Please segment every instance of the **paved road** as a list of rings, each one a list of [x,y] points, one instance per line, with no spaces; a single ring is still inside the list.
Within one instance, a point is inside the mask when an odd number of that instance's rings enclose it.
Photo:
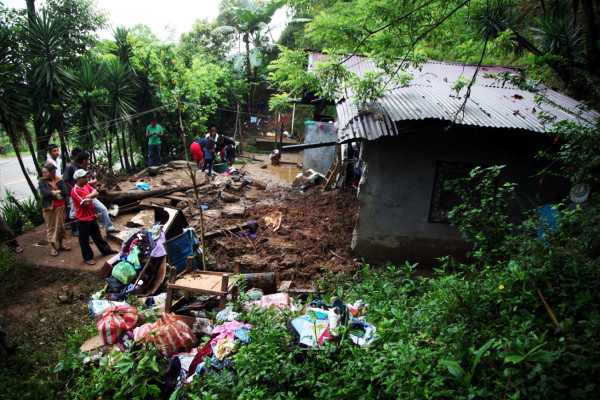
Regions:
[[[0,158],[0,200],[4,200],[6,197],[6,189],[14,192],[17,199],[26,199],[32,196],[32,193],[18,162],[16,157],[12,157],[10,158]],[[37,176],[33,162],[32,157],[28,155],[22,157],[23,161],[34,184],[37,185]]]

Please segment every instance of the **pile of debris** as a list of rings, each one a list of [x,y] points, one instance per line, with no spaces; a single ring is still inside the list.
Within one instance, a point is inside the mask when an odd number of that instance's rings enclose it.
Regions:
[[[152,225],[155,219],[154,210],[157,206],[181,211],[190,227],[194,228],[199,237],[204,232],[207,260],[214,271],[231,271],[233,263],[240,262],[242,273],[273,272],[279,281],[292,281],[291,288],[302,290],[311,288],[314,280],[322,274],[322,268],[326,266],[337,272],[353,272],[361,265],[350,253],[351,238],[356,220],[357,207],[356,192],[352,187],[325,192],[320,186],[302,185],[304,190],[295,190],[290,186],[265,185],[255,171],[252,175],[243,168],[208,177],[202,173],[195,173],[202,217],[194,195],[192,180],[186,162],[172,162],[155,177],[148,176],[147,171],[134,176],[130,181],[117,184],[115,191],[104,193],[113,201],[127,199],[119,202],[119,219],[116,224],[131,228],[139,228]],[[126,234],[126,229],[120,233],[109,236],[120,244]],[[133,188],[141,184],[148,184],[147,190]],[[134,193],[141,197],[130,202]],[[252,231],[249,226],[253,222],[258,224]]]
[[[284,293],[264,294],[260,288],[250,288],[245,295],[246,303],[234,302],[234,306],[216,307],[220,300],[210,296],[193,297],[184,295],[177,303],[173,312],[169,312],[171,296],[167,294],[143,299],[148,306],[148,311],[140,311],[127,303],[91,302],[92,312],[96,317],[98,335],[90,339],[81,347],[86,365],[98,361],[101,365],[116,366],[125,352],[145,350],[152,346],[160,351],[170,366],[163,375],[161,393],[165,399],[179,388],[202,376],[236,374],[232,361],[240,347],[248,344],[257,333],[247,321],[247,315],[259,309],[276,311],[276,315],[285,315],[287,319],[287,329],[293,341],[293,345],[303,349],[322,350],[326,343],[337,345],[343,341],[350,341],[359,346],[369,346],[377,338],[376,328],[366,320],[367,307],[360,299],[353,304],[344,304],[338,299],[329,304],[323,300],[315,300],[305,305]],[[218,312],[214,318],[210,318],[211,312]]]

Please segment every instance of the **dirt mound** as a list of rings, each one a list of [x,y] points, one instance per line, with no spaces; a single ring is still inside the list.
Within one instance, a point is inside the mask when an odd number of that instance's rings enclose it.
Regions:
[[[265,192],[265,203],[259,199],[245,199],[246,211],[243,219],[227,220],[226,224],[234,222],[240,225],[250,220],[257,220],[261,224],[258,229],[256,238],[244,237],[233,235],[219,237],[210,241],[209,248],[210,259],[224,270],[230,269],[229,264],[235,261],[241,262],[242,272],[275,272],[278,281],[291,280],[296,287],[308,287],[322,272],[322,267],[329,266],[333,271],[346,272],[354,272],[359,265],[350,253],[350,245],[358,207],[355,189],[349,188],[325,192],[319,187],[312,187],[304,192],[281,186]],[[281,213],[281,223],[279,229],[264,225],[263,216]],[[277,202],[268,194],[273,191],[277,192]]]

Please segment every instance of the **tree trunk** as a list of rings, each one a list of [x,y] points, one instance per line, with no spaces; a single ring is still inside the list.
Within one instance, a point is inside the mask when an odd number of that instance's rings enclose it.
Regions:
[[[31,154],[34,165],[37,173],[40,178],[42,174],[40,163],[38,159],[31,135],[26,125],[25,121],[20,121],[19,125],[19,129],[24,135]]]
[[[36,11],[35,10],[35,0],[26,0],[27,12],[28,16],[28,20],[32,21],[35,16]]]
[[[99,200],[106,203],[127,204],[135,201],[158,196],[165,193],[186,190],[193,186],[191,182],[181,186],[165,186],[151,189],[146,191],[137,189],[136,190],[118,191],[110,191],[104,192],[99,195]]]
[[[39,200],[39,193],[36,186],[33,183],[22,160],[21,155],[19,148],[18,140],[14,127],[10,122],[7,124],[3,123],[15,152],[17,158],[23,174],[32,192],[34,197]]]
[[[116,140],[117,148],[119,156],[120,161],[121,171],[124,167],[124,164],[122,155],[120,142],[119,137],[117,132],[114,132],[114,135]]]
[[[127,150],[127,141],[125,135],[125,129],[122,129],[121,135],[122,137],[122,143],[123,159],[125,163],[124,165],[125,169],[128,174],[131,174],[132,171],[129,162]]]
[[[133,153],[134,153],[134,150],[132,137],[134,133],[133,129],[133,125],[129,131],[128,139],[129,137],[129,145],[130,149],[129,150],[130,162],[132,170],[133,171],[137,170],[136,169]]]
[[[597,41],[595,23],[594,5],[592,0],[582,0],[582,5],[584,29],[586,40],[586,62],[588,70],[591,72],[595,71],[600,61],[600,56]]]
[[[248,89],[248,112],[252,112],[251,111],[252,85],[251,84],[253,76],[253,73],[250,61],[249,37],[246,33],[243,38],[246,48],[246,66],[247,72],[246,70]]]
[[[61,152],[63,154],[68,154],[68,151],[64,134],[64,125],[65,127],[63,115],[56,112],[53,115],[54,125],[58,132],[60,144]],[[61,167],[64,172],[66,165],[66,158],[62,157]]]
[[[113,169],[112,160],[112,134],[111,136],[109,132],[109,138],[108,142],[105,142],[107,150],[108,164],[109,170],[113,171],[111,170]]]

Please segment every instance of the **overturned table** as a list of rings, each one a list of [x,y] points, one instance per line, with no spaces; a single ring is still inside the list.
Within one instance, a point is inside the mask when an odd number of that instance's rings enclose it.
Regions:
[[[181,274],[177,275],[177,268],[171,266],[169,280],[167,284],[167,296],[165,308],[165,312],[169,313],[171,310],[174,290],[182,290],[185,292],[184,297],[188,301],[191,292],[204,293],[204,294],[220,296],[219,309],[222,310],[226,307],[228,293],[233,295],[236,287],[237,279],[230,279],[231,274],[209,271],[193,271],[193,257],[188,257],[187,262],[187,267]]]

